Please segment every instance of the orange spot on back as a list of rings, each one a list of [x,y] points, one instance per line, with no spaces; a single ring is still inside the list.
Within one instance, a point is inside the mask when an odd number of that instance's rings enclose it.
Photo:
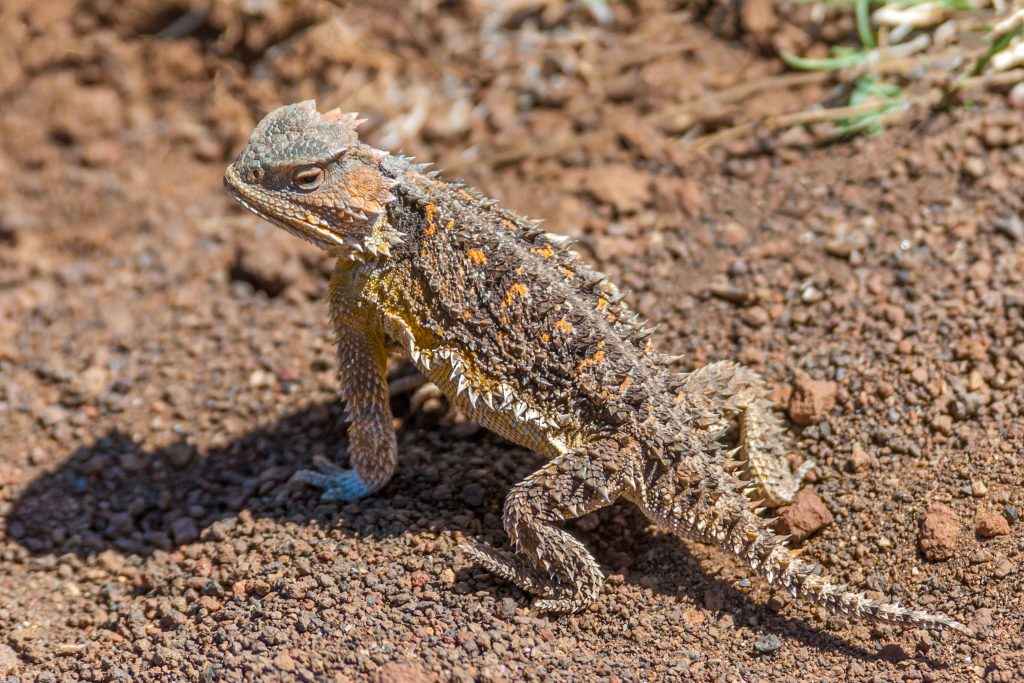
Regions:
[[[541,336],[542,341],[546,342],[550,342],[551,336],[547,333],[542,333]]]
[[[570,268],[563,266],[558,267],[565,277],[566,280],[569,280],[573,278],[575,274]]]
[[[426,235],[432,235],[437,231],[437,227],[434,221],[434,217],[436,212],[436,206],[433,204],[427,204],[425,208],[425,216],[427,223],[425,230]]]
[[[570,334],[573,330],[573,325],[563,318],[554,323],[553,328],[557,331],[566,334]]]
[[[488,259],[482,250],[475,248],[469,248],[467,251],[467,255],[476,265],[488,265]]]
[[[515,283],[508,291],[502,303],[503,308],[510,306],[516,297],[523,298],[527,297],[530,294],[528,289],[523,283]]]
[[[546,259],[550,259],[553,255],[554,251],[550,245],[546,245],[541,248],[535,248],[531,249],[532,252],[541,256]]]
[[[512,222],[506,219],[502,219],[501,222],[505,227],[511,230],[516,230],[517,226]]]
[[[603,362],[605,358],[604,352],[599,350],[591,357],[585,358],[578,364],[577,373],[582,373],[587,367],[599,364]]]

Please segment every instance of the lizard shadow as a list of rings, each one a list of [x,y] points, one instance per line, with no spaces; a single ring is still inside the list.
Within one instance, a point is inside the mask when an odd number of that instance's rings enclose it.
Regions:
[[[825,651],[866,662],[888,661],[894,663],[909,658],[936,671],[949,668],[944,661],[925,655],[909,655],[898,647],[884,647],[879,651],[866,648],[796,616],[783,616],[765,604],[755,602],[749,593],[740,589],[732,582],[707,571],[686,545],[671,535],[646,532],[651,524],[629,503],[619,502],[587,517],[601,517],[593,533],[571,530],[595,555],[607,574],[623,575],[624,583],[649,589],[650,593],[679,601],[679,610],[667,612],[665,618],[683,626],[689,631],[708,631],[722,616],[729,615],[730,620],[718,626],[725,634],[750,624],[750,649],[752,657],[771,656],[771,647],[762,655],[753,644],[768,635],[784,636],[814,650]],[[486,590],[497,599],[507,596],[515,596],[520,604],[529,602],[529,596],[504,581],[485,574]],[[617,513],[626,516],[624,533],[607,533]],[[462,570],[458,578],[463,582],[484,575],[480,568],[471,567]],[[566,622],[579,619],[577,615],[551,615],[552,619]],[[486,531],[499,544],[505,540],[500,532]],[[698,605],[691,610],[685,608],[680,596],[686,596],[688,603]],[[726,562],[737,562],[721,553]],[[601,614],[603,597],[596,608]],[[891,644],[898,635],[884,641]],[[691,649],[700,645],[690,642]],[[610,613],[610,620],[619,617]],[[751,576],[752,583],[760,580]]]
[[[314,521],[328,527],[340,524],[358,536],[387,537],[407,532],[412,521],[427,527],[457,528],[466,507],[452,487],[470,483],[469,475],[452,466],[450,478],[443,480],[432,453],[450,451],[461,443],[437,430],[411,429],[399,431],[403,465],[381,495],[351,503],[322,503],[311,488],[288,484],[294,471],[310,467],[313,454],[345,462],[343,412],[337,401],[329,401],[289,414],[202,452],[183,441],[146,451],[122,431],[113,430],[93,443],[77,447],[59,466],[35,478],[16,498],[5,515],[6,535],[34,556],[72,554],[84,559],[108,550],[145,557],[159,550],[167,551],[204,538],[205,531],[219,520],[237,516],[244,510],[255,518],[266,517],[302,524]]]
[[[541,465],[542,459],[487,433],[447,433],[436,426],[410,424],[398,432],[402,462],[395,479],[378,496],[351,503],[321,503],[310,489],[286,484],[294,471],[308,466],[314,452],[334,457],[343,449],[342,408],[332,400],[297,411],[203,452],[183,442],[145,451],[126,434],[114,430],[91,445],[77,447],[59,467],[36,478],[19,495],[5,516],[7,535],[32,555],[57,557],[69,553],[85,559],[107,551],[143,557],[205,539],[218,520],[237,517],[245,510],[255,518],[266,517],[302,525],[312,522],[324,527],[340,526],[352,537],[390,538],[416,530],[449,530],[502,543],[501,503],[508,488]],[[630,506],[620,504],[596,514],[608,516],[624,512],[629,533],[613,538],[581,522],[573,530],[599,557],[618,557],[617,565],[635,581],[669,597],[683,593],[700,606],[711,593],[742,623],[757,615],[761,632],[787,634],[805,645],[868,661],[877,661],[880,656],[799,619],[785,618],[755,604],[731,583],[703,572],[699,562],[674,538],[646,533],[647,522]],[[521,595],[517,590],[491,577],[483,582],[492,595]],[[470,578],[480,570],[466,569],[457,578],[457,587],[481,583]],[[936,668],[941,662],[918,658]],[[395,415],[403,415],[402,405],[396,405]]]

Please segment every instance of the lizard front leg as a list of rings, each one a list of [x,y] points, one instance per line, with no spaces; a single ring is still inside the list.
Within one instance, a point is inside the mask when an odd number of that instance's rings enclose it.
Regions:
[[[387,355],[384,330],[379,318],[363,307],[357,295],[337,274],[332,282],[330,303],[337,344],[338,371],[342,398],[346,405],[350,421],[348,432],[351,469],[342,469],[323,461],[316,462],[321,471],[304,470],[295,474],[299,480],[324,489],[323,499],[345,501],[357,499],[377,491],[389,481],[397,466],[397,448],[389,402],[389,391],[386,377]]]
[[[556,612],[575,612],[592,603],[599,594],[604,577],[596,561],[580,542],[556,524],[585,514],[610,504],[621,494],[625,485],[629,461],[621,447],[616,441],[610,439],[598,441],[575,451],[558,456],[512,489],[506,498],[503,519],[514,553],[503,552],[476,543],[463,546],[464,550],[489,571],[539,598],[534,604],[537,609]]]

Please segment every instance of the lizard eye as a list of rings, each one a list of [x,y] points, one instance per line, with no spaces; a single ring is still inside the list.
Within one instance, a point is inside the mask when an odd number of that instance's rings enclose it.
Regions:
[[[295,171],[292,176],[292,184],[296,189],[306,192],[310,192],[317,189],[322,184],[324,177],[324,170],[318,166],[306,166]]]

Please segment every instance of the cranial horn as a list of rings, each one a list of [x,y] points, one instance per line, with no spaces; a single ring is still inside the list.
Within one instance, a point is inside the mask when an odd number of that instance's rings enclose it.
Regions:
[[[321,115],[324,121],[340,123],[356,128],[366,122],[366,119],[359,118],[358,112],[343,112],[338,108],[334,108]]]

